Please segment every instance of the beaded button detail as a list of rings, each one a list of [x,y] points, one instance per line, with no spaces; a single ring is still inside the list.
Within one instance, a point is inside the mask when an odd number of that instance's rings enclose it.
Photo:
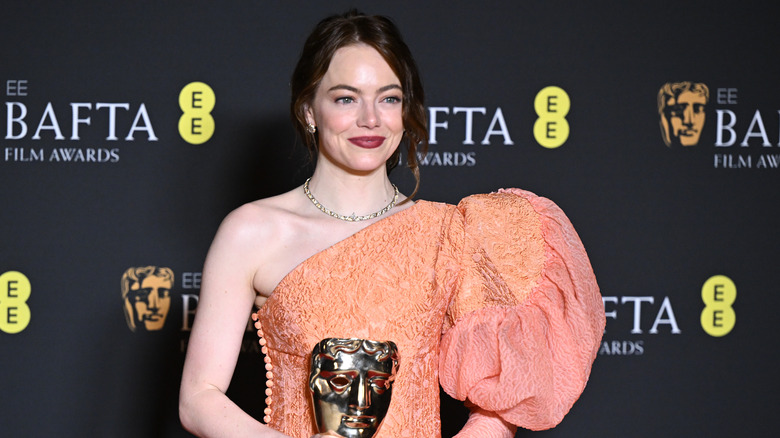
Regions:
[[[266,394],[264,414],[263,420],[266,424],[270,423],[272,411],[272,406],[271,408],[272,401],[271,396],[273,392],[274,383],[273,378],[273,367],[268,352],[267,342],[264,335],[259,317],[257,313],[253,313],[251,318],[255,321],[254,325],[257,330],[257,334],[259,338],[259,343],[261,347],[261,352],[263,353],[267,380],[265,394]]]

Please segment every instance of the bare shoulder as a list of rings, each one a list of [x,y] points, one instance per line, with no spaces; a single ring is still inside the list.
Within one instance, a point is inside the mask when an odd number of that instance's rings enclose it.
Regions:
[[[227,215],[220,226],[210,252],[225,263],[242,267],[241,272],[248,277],[257,294],[261,296],[268,296],[286,273],[299,262],[299,240],[305,235],[302,231],[306,229],[305,218],[300,215],[300,198],[294,191],[244,204]]]
[[[294,207],[285,201],[285,194],[263,199],[244,204],[231,212],[223,219],[215,238],[215,243],[225,243],[235,249],[245,248],[247,249],[256,248],[259,244],[267,249],[277,240],[286,234],[291,222],[296,216]]]

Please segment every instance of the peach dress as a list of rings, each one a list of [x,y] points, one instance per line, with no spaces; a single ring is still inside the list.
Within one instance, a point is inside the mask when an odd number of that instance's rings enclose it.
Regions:
[[[497,415],[514,425],[535,430],[551,428],[560,422],[584,389],[605,325],[604,311],[596,280],[581,241],[563,212],[550,201],[516,188],[490,194],[469,196],[456,206],[424,201],[373,224],[300,263],[280,283],[261,309],[253,316],[265,357],[268,381],[265,422],[273,428],[296,438],[309,438],[315,431],[307,384],[311,348],[326,337],[353,337],[394,341],[399,348],[400,362],[390,408],[376,438],[440,437],[439,384],[455,399],[466,400],[474,413],[459,437],[507,436],[490,434]]]

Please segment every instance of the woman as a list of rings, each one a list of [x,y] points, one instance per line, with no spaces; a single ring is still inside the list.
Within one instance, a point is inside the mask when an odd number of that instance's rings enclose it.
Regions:
[[[415,150],[427,144],[422,88],[415,64],[396,27],[388,19],[353,13],[323,19],[308,38],[292,79],[292,117],[301,135],[316,154],[316,168],[303,187],[237,208],[222,223],[206,259],[198,312],[189,343],[180,396],[181,422],[198,436],[309,437],[316,434],[307,395],[308,360],[313,346],[328,337],[390,340],[397,343],[400,361],[389,412],[376,437],[440,437],[439,384],[452,396],[467,402],[472,414],[458,437],[512,437],[517,426],[540,430],[557,425],[584,388],[604,326],[603,305],[585,251],[565,215],[550,201],[517,189],[466,198],[457,206],[421,201],[414,202],[397,191],[387,174],[398,161],[400,143],[408,147],[408,163],[419,183]],[[236,362],[247,319],[253,308],[269,378],[264,425],[243,412],[225,396]]]

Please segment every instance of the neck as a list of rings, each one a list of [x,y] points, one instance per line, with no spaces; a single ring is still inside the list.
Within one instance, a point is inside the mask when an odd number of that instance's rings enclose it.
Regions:
[[[392,201],[394,194],[394,189],[387,175],[384,167],[368,174],[353,174],[342,172],[333,172],[318,166],[315,170],[309,183],[309,189],[313,196],[325,207],[339,214],[347,216],[352,214],[365,215],[378,211],[385,207]]]

